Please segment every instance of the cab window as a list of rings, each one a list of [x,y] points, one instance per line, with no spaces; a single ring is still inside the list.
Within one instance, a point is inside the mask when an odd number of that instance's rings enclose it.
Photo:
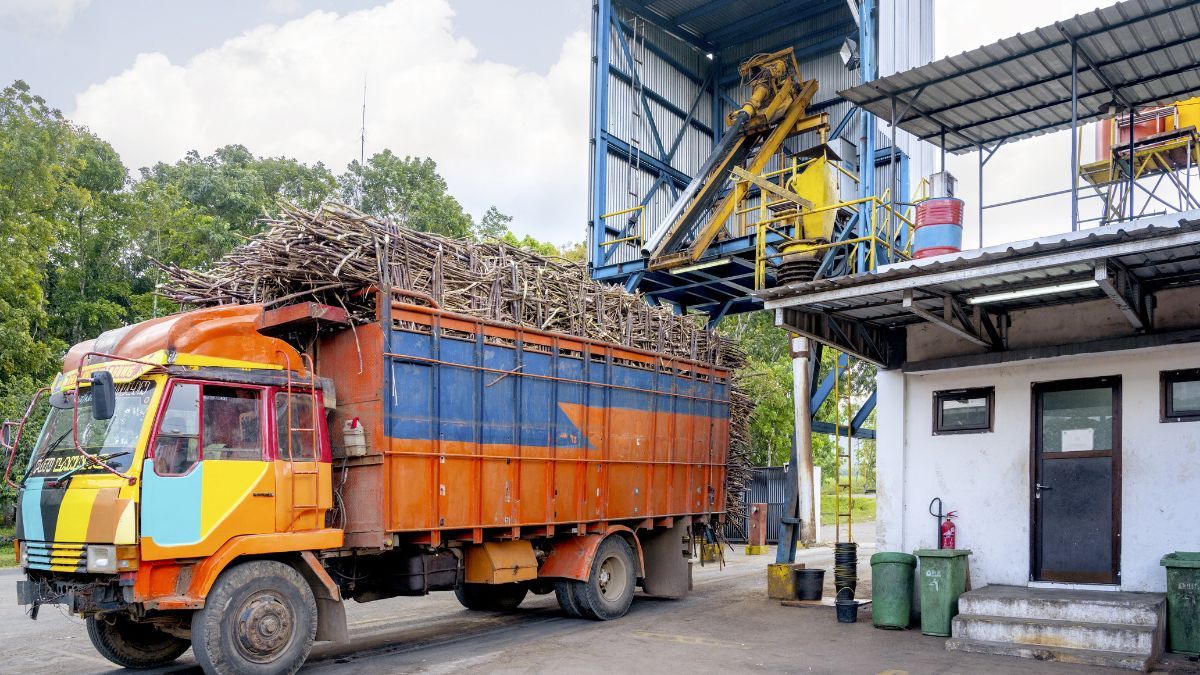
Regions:
[[[200,386],[192,383],[175,383],[171,388],[167,407],[161,420],[154,453],[154,462],[155,472],[164,475],[180,475],[188,472],[200,459],[199,419],[200,401]]]
[[[293,393],[289,396],[286,392],[280,392],[275,395],[274,403],[278,456],[282,460],[301,461],[316,461],[316,450],[314,444],[315,433],[312,429],[315,425],[312,395],[307,393]]]
[[[241,460],[263,460],[260,434],[260,417],[259,392],[255,390],[223,386],[205,386],[203,400],[203,459]]]
[[[170,390],[170,396],[160,424],[155,447],[155,472],[161,475],[181,475],[189,472],[196,463],[206,460],[262,461],[260,392],[256,389],[191,383],[175,383]]]

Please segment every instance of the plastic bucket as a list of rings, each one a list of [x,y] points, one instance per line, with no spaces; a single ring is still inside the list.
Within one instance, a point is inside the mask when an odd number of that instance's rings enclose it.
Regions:
[[[855,600],[837,601],[835,605],[837,616],[838,623],[856,623],[858,615],[859,602]]]
[[[801,569],[796,571],[796,589],[798,600],[820,600],[823,594],[823,590],[825,571],[824,569]]]

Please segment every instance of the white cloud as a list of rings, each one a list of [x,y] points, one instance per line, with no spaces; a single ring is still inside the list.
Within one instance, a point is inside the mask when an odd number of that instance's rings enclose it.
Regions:
[[[10,22],[20,29],[41,31],[50,30],[59,30],[66,27],[77,13],[90,4],[91,0],[0,0],[0,22]]]
[[[367,154],[387,147],[398,153],[434,157],[453,194],[477,217],[491,204],[515,217],[514,229],[557,242],[581,238],[586,207],[589,36],[581,32],[566,37],[558,62],[543,75],[479,59],[472,44],[452,34],[451,11],[444,0],[396,0],[381,7],[344,14],[318,11],[280,25],[264,25],[199,54],[184,63],[173,63],[161,53],[141,54],[126,71],[79,94],[72,118],[109,140],[132,168],[177,159],[193,148],[204,154],[226,143],[243,143],[257,154],[293,156],[305,162],[323,161],[337,172],[358,153],[363,77],[367,77]]]

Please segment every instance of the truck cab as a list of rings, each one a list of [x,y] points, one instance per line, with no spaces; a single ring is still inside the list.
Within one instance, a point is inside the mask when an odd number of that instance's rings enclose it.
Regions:
[[[329,438],[324,411],[327,395],[299,353],[284,341],[258,333],[261,306],[198,310],[123,328],[72,348],[49,393],[51,407],[19,486],[15,544],[26,579],[19,582],[19,602],[31,606],[34,617],[41,604],[59,604],[86,618],[91,639],[105,657],[129,668],[162,665],[186,651],[196,633],[194,610],[202,609],[217,580],[231,564],[274,563],[266,569],[317,589],[308,595],[339,599],[336,587],[309,551],[340,547],[342,530],[326,525],[332,504]],[[269,591],[244,606],[250,619],[241,636],[232,636],[246,662],[263,664],[284,656],[295,639],[281,640],[281,627],[307,621],[315,636],[318,622],[281,594]],[[220,672],[230,655],[200,646],[196,656]]]

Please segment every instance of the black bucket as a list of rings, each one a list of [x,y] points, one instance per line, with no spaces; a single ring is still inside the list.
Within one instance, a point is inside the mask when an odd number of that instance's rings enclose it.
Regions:
[[[856,623],[858,615],[859,602],[854,600],[844,601],[839,600],[835,604],[838,623]]]
[[[853,542],[840,542],[835,544],[834,553],[834,585],[837,602],[844,602],[853,600],[857,584],[857,544]]]
[[[823,594],[823,590],[825,571],[824,569],[800,569],[796,571],[796,590],[798,599],[811,601],[820,600]]]

